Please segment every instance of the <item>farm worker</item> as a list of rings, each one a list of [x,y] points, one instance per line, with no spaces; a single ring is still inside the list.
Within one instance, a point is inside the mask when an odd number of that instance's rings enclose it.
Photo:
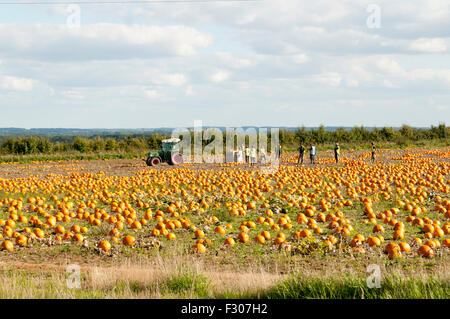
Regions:
[[[266,161],[266,155],[265,150],[266,149],[262,148],[260,150],[260,159],[261,163],[265,163]]]
[[[244,157],[245,147],[243,143],[239,148],[238,155],[237,154],[238,160],[236,161],[240,162],[244,162],[245,158]]]
[[[255,163],[256,165],[257,159],[257,151],[255,147],[252,147],[251,149],[250,156],[250,160],[252,167]]]
[[[315,164],[316,149],[314,145],[311,142],[310,147],[310,154],[311,164]]]
[[[340,148],[339,143],[336,143],[334,150],[335,160],[337,164],[339,161]]]
[[[249,161],[250,153],[250,148],[247,146],[245,149],[245,160],[248,164]]]
[[[236,153],[236,161],[238,162],[242,162],[244,161],[243,156],[243,152],[242,150],[238,150]]]
[[[305,148],[302,143],[301,145],[300,143],[299,152],[298,163],[296,163],[301,165],[303,164],[303,160]]]
[[[371,143],[372,145],[371,158],[372,162],[375,162],[375,154],[376,148],[374,144],[374,142]]]

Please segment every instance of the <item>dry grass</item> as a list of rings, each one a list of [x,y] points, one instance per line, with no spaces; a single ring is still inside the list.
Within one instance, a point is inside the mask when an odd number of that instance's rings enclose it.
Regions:
[[[156,298],[162,298],[167,292],[165,288],[167,282],[174,279],[188,274],[194,278],[199,276],[206,278],[211,295],[221,295],[231,291],[238,294],[243,293],[256,293],[261,290],[265,290],[271,286],[276,282],[285,278],[285,276],[280,274],[272,274],[260,269],[248,270],[244,272],[220,271],[214,270],[195,258],[172,258],[169,260],[159,257],[152,261],[146,261],[139,263],[128,261],[112,267],[96,267],[86,270],[88,274],[86,284],[89,289],[107,289],[122,284],[140,287],[141,292],[145,292],[143,297]]]
[[[251,298],[284,296],[285,292],[279,292],[286,289],[286,297],[304,294],[302,287],[318,287],[319,292],[336,284],[341,289],[346,282],[339,282],[343,278],[350,278],[349,285],[356,285],[364,283],[367,276],[365,269],[366,262],[358,264],[353,260],[354,268],[344,264],[340,265],[335,262],[323,263],[306,262],[297,265],[287,274],[268,271],[255,265],[250,265],[241,271],[222,269],[219,264],[215,266],[193,256],[183,256],[168,258],[159,256],[151,260],[127,260],[107,266],[91,266],[81,267],[81,289],[68,289],[67,284],[66,264],[54,265],[42,265],[22,264],[18,265],[4,264],[0,273],[0,298],[181,298],[224,298],[247,297]],[[411,266],[399,264],[381,264],[381,273],[389,285],[408,285],[412,287],[429,282],[437,286],[441,295],[450,281],[449,269],[446,262],[435,264],[432,271],[427,271],[427,263],[419,260],[420,265]]]
[[[170,298],[185,297],[194,298],[211,297],[229,294],[257,294],[261,291],[265,290],[286,277],[285,275],[268,273],[262,269],[254,269],[243,272],[222,271],[212,270],[202,262],[193,257],[188,258],[184,256],[183,258],[164,259],[160,257],[146,261],[127,260],[111,266],[91,267],[81,267],[81,289],[68,289],[66,280],[69,274],[65,272],[68,265],[49,265],[15,264],[13,269],[11,264],[4,264],[0,273],[0,298],[146,298]]]

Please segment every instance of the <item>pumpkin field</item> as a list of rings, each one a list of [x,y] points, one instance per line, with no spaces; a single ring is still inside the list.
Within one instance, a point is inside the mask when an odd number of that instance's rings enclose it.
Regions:
[[[162,164],[155,168],[146,166],[140,159],[91,160],[20,163],[4,163],[0,165],[0,297],[9,298],[449,298],[450,199],[450,147],[423,147],[399,149],[380,149],[373,164],[368,150],[343,150],[339,164],[335,164],[331,151],[320,152],[315,166],[306,158],[302,166],[297,165],[297,153],[283,153],[278,170],[266,174],[262,164],[250,167],[243,163],[220,164],[187,163],[177,166]],[[78,265],[80,270],[80,286],[74,288],[67,285],[69,265]],[[368,287],[369,265],[380,267],[380,287]]]

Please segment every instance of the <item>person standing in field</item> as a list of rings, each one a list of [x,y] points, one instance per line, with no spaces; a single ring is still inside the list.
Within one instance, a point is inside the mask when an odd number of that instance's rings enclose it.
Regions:
[[[370,143],[372,144],[371,157],[372,162],[375,162],[375,156],[376,148],[374,144],[374,142]]]
[[[314,143],[311,143],[310,148],[310,156],[311,164],[315,164],[316,149],[314,145],[312,144]]]
[[[245,149],[245,159],[246,163],[249,163],[250,152],[250,148],[247,146]]]
[[[303,163],[304,154],[305,148],[302,143],[301,145],[300,143],[299,152],[298,163],[296,163],[302,165]]]
[[[266,149],[262,148],[260,150],[260,162],[265,164],[266,162],[266,155],[265,150]]]
[[[335,160],[337,164],[339,161],[340,148],[339,143],[336,143],[334,150]]]
[[[250,151],[250,162],[251,166],[255,165],[257,161],[257,151],[255,147],[252,147]]]
[[[243,143],[240,147],[239,152],[240,161],[241,163],[245,162],[245,146]]]

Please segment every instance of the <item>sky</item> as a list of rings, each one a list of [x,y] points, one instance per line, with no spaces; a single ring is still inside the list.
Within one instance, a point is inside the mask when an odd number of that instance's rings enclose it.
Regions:
[[[378,0],[317,0],[313,1],[289,0],[171,2],[104,4],[26,4],[33,0],[21,1],[0,0],[0,127],[47,128],[123,128],[190,127],[199,119],[206,126],[345,126],[399,126],[403,124],[425,127],[449,121],[450,112],[450,0],[406,1]]]

